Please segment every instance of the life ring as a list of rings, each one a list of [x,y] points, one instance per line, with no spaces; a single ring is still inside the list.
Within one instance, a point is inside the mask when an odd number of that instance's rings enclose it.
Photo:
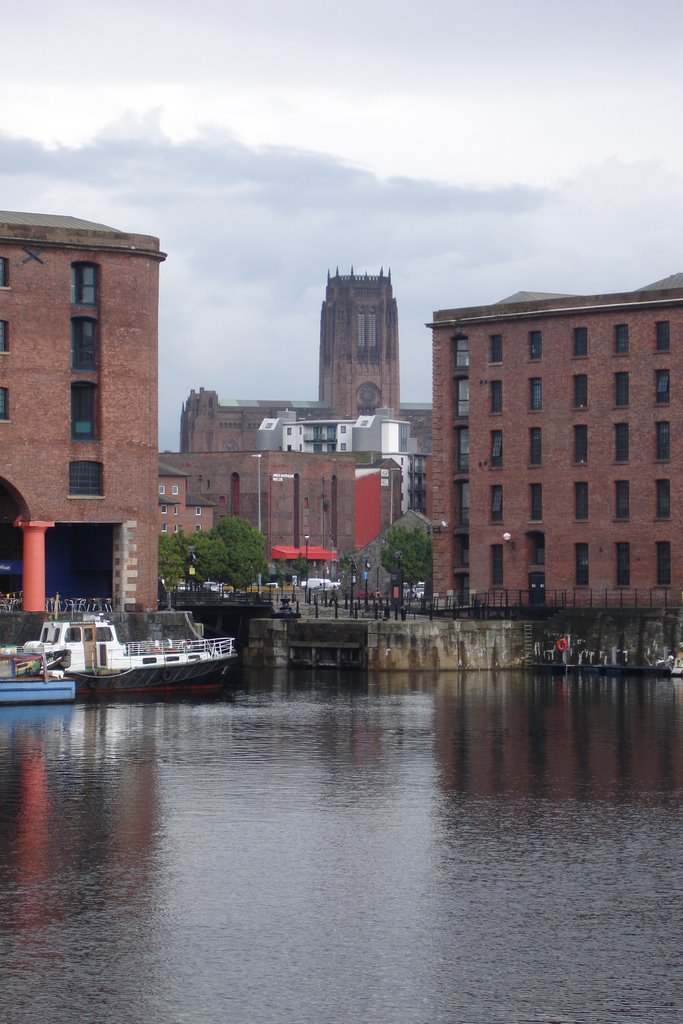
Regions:
[[[566,651],[569,645],[567,640],[564,636],[558,639],[556,646],[558,650],[562,652]]]

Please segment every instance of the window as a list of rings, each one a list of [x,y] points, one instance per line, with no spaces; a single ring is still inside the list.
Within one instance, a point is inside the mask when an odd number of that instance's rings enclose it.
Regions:
[[[0,387],[0,420],[9,420],[8,390],[6,387]]]
[[[629,405],[629,372],[619,372],[614,375],[615,401],[615,405],[621,407]]]
[[[458,432],[457,443],[458,447],[457,456],[457,467],[459,472],[467,472],[469,468],[469,433],[468,428],[461,428]]]
[[[9,287],[9,260],[5,257],[0,257],[0,287]]]
[[[168,506],[166,504],[162,504],[160,507],[162,515],[167,514],[168,510]]]
[[[575,357],[583,357],[588,355],[588,331],[586,327],[578,327],[574,329],[574,338],[573,353]]]
[[[178,496],[179,492],[179,485],[175,484],[173,484],[171,489],[172,495]]]
[[[664,541],[656,543],[657,577],[657,584],[661,586],[671,585],[671,559],[670,542]]]
[[[615,545],[616,549],[616,582],[617,586],[630,586],[630,547],[629,543],[623,542],[619,542]]]
[[[495,485],[491,487],[491,518],[492,522],[500,522],[503,518],[503,490],[502,485]]]
[[[670,479],[656,479],[656,514],[657,518],[670,518]]]
[[[501,363],[503,360],[503,340],[502,335],[498,334],[490,336],[490,363]]]
[[[159,484],[158,490],[160,495],[165,495],[166,489],[164,484]]]
[[[491,581],[493,586],[502,586],[504,581],[503,570],[503,545],[499,544],[495,544],[491,546]]]
[[[588,460],[588,430],[587,425],[575,425],[573,429],[574,439],[574,461],[577,463],[586,463]]]
[[[96,435],[95,419],[96,397],[96,386],[89,383],[82,382],[71,386],[71,404],[72,438],[76,440],[92,440]]]
[[[467,417],[469,410],[469,380],[466,378],[459,378],[456,383],[456,415],[459,417]]]
[[[202,512],[202,511],[201,507],[197,506],[195,508],[195,515],[197,516],[201,516]]]
[[[670,326],[669,321],[656,322],[656,351],[669,351],[670,347]]]
[[[500,413],[503,409],[503,399],[502,380],[492,380],[490,383],[490,409],[491,413]]]
[[[615,517],[618,519],[628,519],[629,515],[629,481],[621,480],[615,481]]]
[[[71,301],[73,305],[86,306],[94,306],[97,302],[97,265],[85,263],[73,263],[71,270]]]
[[[625,423],[619,423],[614,425],[615,439],[615,460],[618,462],[626,462],[629,458],[629,426]]]
[[[177,524],[174,524],[174,530],[173,532],[177,534],[180,530],[179,524],[175,523]]]
[[[177,505],[175,505],[173,510],[175,515],[177,516],[179,514],[179,510]]]
[[[491,431],[491,466],[495,468],[501,467],[503,463],[503,434],[501,430]]]
[[[529,358],[532,360],[540,360],[542,356],[542,331],[531,331],[529,334]]]
[[[0,320],[0,352],[7,352],[9,343],[9,326],[7,321]]]
[[[542,407],[542,379],[537,377],[529,379],[530,395],[530,410],[540,410]]]
[[[97,321],[83,317],[74,317],[71,322],[71,344],[72,370],[96,370],[96,333]]]
[[[469,342],[467,336],[459,335],[455,335],[455,368],[464,368],[469,366]]]
[[[93,461],[72,461],[69,465],[69,495],[92,496],[102,496],[102,463]]]
[[[575,546],[575,584],[578,586],[587,586],[589,582],[589,555],[587,543],[577,543]]]
[[[669,403],[670,397],[670,378],[668,370],[656,370],[656,403],[663,404]]]
[[[459,515],[458,526],[469,526],[469,484],[466,480],[458,483],[457,490],[459,505]]]
[[[573,400],[575,408],[585,408],[588,404],[588,377],[584,374],[580,374],[573,377]]]
[[[584,520],[588,519],[588,482],[575,482],[574,487],[575,516],[576,520]]]
[[[167,522],[163,522],[161,528],[161,532],[163,533],[167,533],[168,531],[168,524]]]
[[[201,532],[202,530],[202,525],[200,524],[196,524],[195,527],[195,532]]]
[[[532,483],[529,488],[530,506],[530,518],[533,520],[540,520],[543,518],[542,503],[542,485],[539,483]]]
[[[536,466],[541,465],[542,461],[542,430],[538,427],[529,429],[529,464]]]
[[[629,350],[629,327],[625,324],[620,324],[615,326],[615,352],[618,354],[626,354]]]
[[[666,421],[661,421],[656,423],[656,459],[662,461],[668,461],[670,458],[670,424]]]

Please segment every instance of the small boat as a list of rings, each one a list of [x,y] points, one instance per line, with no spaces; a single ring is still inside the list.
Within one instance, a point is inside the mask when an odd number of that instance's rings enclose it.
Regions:
[[[670,672],[671,676],[679,677],[683,676],[683,647],[679,646],[670,668]]]
[[[64,671],[49,671],[44,655],[39,652],[25,654],[5,649],[0,651],[0,705],[60,703],[75,701],[76,684],[73,678],[64,678]]]
[[[197,636],[181,640],[167,639],[125,643],[119,640],[114,623],[101,615],[77,620],[47,620],[43,622],[39,640],[26,643],[21,650],[25,653],[37,652],[53,662],[57,659],[59,666],[75,680],[77,695],[105,692],[143,692],[217,686],[222,683],[233,660],[237,657],[234,638],[205,639]]]

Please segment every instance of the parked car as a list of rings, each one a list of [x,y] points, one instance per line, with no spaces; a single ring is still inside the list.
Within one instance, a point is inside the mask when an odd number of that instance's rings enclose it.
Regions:
[[[333,581],[327,578],[321,578],[311,577],[303,583],[304,589],[329,591],[338,590],[340,586],[340,581]]]

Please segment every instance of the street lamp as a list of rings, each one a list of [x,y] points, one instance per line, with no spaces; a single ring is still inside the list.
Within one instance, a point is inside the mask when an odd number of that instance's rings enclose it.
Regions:
[[[310,535],[304,535],[305,545],[306,573],[306,603],[310,603],[309,574],[309,566],[308,562],[309,556],[309,547]]]
[[[257,512],[258,530],[260,534],[262,530],[261,505],[261,460],[262,456],[260,453],[252,455],[252,457],[258,460],[258,499]],[[262,580],[261,572],[258,573],[258,583],[259,589],[261,588]]]

